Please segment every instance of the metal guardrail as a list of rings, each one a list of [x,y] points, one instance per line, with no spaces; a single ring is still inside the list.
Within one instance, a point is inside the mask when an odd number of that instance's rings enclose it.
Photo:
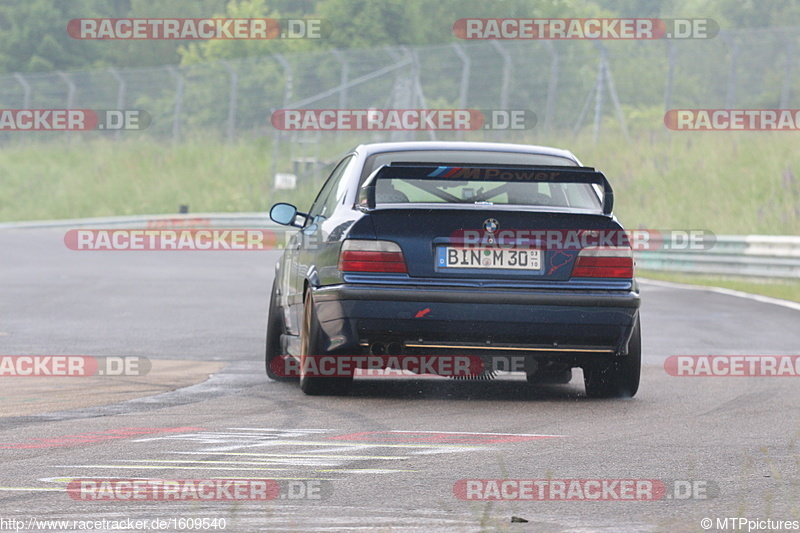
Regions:
[[[677,249],[673,246],[657,250],[635,252],[637,268],[651,270],[694,273],[777,278],[800,278],[800,236],[764,236],[760,235],[740,236],[722,235],[716,237],[716,243],[709,249]]]
[[[107,229],[147,229],[190,228],[235,228],[239,229],[258,228],[281,230],[285,228],[272,221],[267,213],[198,213],[194,214],[148,215],[105,217],[77,219],[0,223],[0,229],[30,229],[59,228],[80,229],[84,228]]]
[[[756,235],[742,236],[718,235],[712,247],[692,247],[690,243],[667,240],[660,249],[635,252],[636,266],[640,269],[678,272],[776,278],[800,278],[800,236],[770,236]],[[5,223],[0,224],[0,229],[87,228],[165,229],[170,228],[235,228],[239,229],[256,228],[271,229],[282,236],[277,240],[281,248],[285,237],[286,228],[271,221],[267,213],[198,213],[171,215],[150,215]]]
[[[288,228],[272,221],[267,213],[209,213],[158,215],[144,215],[39,221],[0,223],[0,230],[37,229],[48,229],[66,231],[76,229],[142,230],[246,229],[271,230],[275,235],[275,246],[279,249],[284,248],[288,239],[296,229]]]

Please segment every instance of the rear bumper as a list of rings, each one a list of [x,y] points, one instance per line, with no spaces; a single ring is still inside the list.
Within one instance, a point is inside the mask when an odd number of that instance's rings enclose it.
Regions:
[[[313,289],[314,303],[330,353],[366,354],[374,342],[399,342],[404,348],[404,353],[420,353],[429,354],[447,352],[526,353],[552,358],[596,355],[605,353],[625,354],[640,305],[639,292],[631,288],[620,290],[551,290],[379,285],[342,284]]]

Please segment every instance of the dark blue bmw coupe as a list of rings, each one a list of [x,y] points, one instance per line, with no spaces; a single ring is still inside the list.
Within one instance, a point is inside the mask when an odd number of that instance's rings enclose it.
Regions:
[[[538,146],[468,142],[402,142],[360,145],[352,150],[334,168],[307,213],[283,202],[273,206],[269,216],[277,223],[297,228],[277,265],[269,310],[266,345],[267,374],[273,379],[287,378],[285,361],[294,361],[302,390],[308,394],[341,394],[349,391],[355,369],[371,357],[440,356],[464,356],[484,363],[477,368],[470,363],[468,376],[484,379],[504,370],[525,372],[530,383],[568,383],[576,366],[583,369],[586,392],[589,397],[631,397],[638,391],[641,353],[638,286],[634,276],[632,249],[624,231],[612,213],[614,194],[604,174],[582,164],[568,151]],[[345,361],[328,374],[307,363],[317,357]]]

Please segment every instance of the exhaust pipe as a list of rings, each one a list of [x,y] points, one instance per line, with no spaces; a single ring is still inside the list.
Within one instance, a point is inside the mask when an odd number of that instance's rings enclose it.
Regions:
[[[395,356],[401,355],[403,351],[403,345],[398,342],[390,342],[386,348],[386,352],[388,355]]]
[[[388,343],[388,344],[378,341],[370,345],[370,354],[378,356],[384,355],[397,356],[402,354],[404,350],[402,343],[394,341]]]
[[[374,342],[370,347],[370,353],[373,355],[384,355],[386,352],[386,347],[383,343],[379,342]]]

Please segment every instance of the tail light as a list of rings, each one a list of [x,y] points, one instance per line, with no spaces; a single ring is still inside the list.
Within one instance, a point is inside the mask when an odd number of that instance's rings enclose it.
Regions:
[[[632,249],[628,247],[591,247],[582,249],[579,253],[571,277],[629,278],[633,278],[634,272]]]
[[[406,263],[401,249],[398,244],[389,241],[369,240],[357,240],[353,239],[343,241],[339,257],[338,270],[349,272],[374,272],[397,273],[407,273]]]

